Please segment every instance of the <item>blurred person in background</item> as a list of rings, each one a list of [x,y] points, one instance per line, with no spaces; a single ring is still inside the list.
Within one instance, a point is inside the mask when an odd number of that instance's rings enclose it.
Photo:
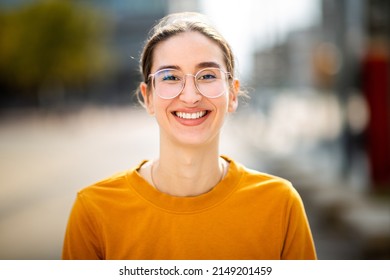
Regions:
[[[312,235],[301,198],[290,182],[281,178],[249,169],[230,158],[219,154],[221,129],[228,114],[236,111],[239,96],[244,94],[240,89],[240,83],[235,77],[235,65],[233,53],[229,45],[203,15],[195,13],[170,14],[161,20],[152,30],[142,52],[140,66],[144,81],[139,85],[140,100],[148,113],[154,116],[159,126],[160,152],[156,159],[143,161],[132,169],[115,175],[80,191],[70,214],[63,247],[63,259],[317,259]]]

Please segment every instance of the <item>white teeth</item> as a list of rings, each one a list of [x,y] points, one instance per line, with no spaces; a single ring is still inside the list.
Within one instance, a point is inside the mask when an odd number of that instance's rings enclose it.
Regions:
[[[197,119],[203,117],[206,113],[206,111],[199,111],[201,112],[192,113],[176,112],[175,111],[175,115],[181,118],[186,119]]]

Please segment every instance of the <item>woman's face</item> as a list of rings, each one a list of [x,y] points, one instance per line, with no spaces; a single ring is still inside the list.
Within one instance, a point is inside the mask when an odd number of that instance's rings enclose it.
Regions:
[[[219,139],[219,133],[224,121],[225,116],[227,112],[235,112],[237,105],[237,94],[239,87],[239,81],[233,81],[233,85],[226,85],[226,93],[219,97],[215,98],[209,98],[205,97],[199,93],[196,87],[192,76],[186,76],[186,81],[185,86],[180,95],[172,99],[164,99],[151,92],[148,92],[146,84],[142,83],[141,88],[147,110],[151,115],[155,115],[160,128],[160,133],[161,141],[169,140],[177,144],[192,145],[206,145]],[[180,70],[185,74],[190,74],[194,75],[200,70],[206,67],[218,67],[226,72],[227,70],[224,61],[223,52],[215,42],[198,32],[185,32],[174,36],[158,44],[155,49],[153,55],[152,73],[165,68],[175,68]],[[227,83],[231,83],[230,79]]]

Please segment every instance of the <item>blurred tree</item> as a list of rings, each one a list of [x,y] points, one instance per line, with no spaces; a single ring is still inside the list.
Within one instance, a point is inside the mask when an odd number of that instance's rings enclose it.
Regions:
[[[108,32],[106,17],[89,7],[78,5],[71,1],[38,1],[15,10],[0,11],[0,87],[12,89],[12,95],[21,92],[28,93],[35,99],[39,100],[39,93],[41,88],[81,85],[104,74],[109,69],[109,53],[106,47],[106,41]]]

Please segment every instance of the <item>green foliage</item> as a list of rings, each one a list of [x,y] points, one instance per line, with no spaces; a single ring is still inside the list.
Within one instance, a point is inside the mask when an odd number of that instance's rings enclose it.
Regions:
[[[19,9],[0,12],[0,80],[13,87],[26,88],[41,86],[52,81],[59,81],[63,84],[75,84],[82,83],[103,74],[107,71],[109,57],[106,45],[108,31],[106,18],[86,6],[77,5],[71,1],[39,1]]]

